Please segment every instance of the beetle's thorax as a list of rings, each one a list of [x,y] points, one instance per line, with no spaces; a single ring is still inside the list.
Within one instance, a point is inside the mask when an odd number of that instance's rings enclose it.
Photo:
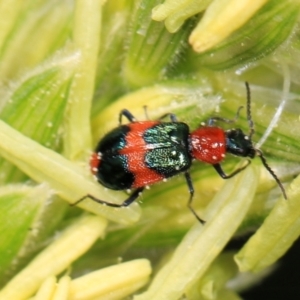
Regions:
[[[216,164],[220,162],[225,158],[226,148],[226,143],[224,130],[218,127],[203,126],[190,133],[190,151],[193,158],[206,163],[212,164]]]

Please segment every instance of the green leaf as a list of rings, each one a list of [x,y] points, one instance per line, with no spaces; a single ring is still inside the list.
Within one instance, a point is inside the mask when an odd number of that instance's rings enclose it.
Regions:
[[[39,231],[37,224],[37,220],[41,225],[41,220],[37,217],[45,205],[45,201],[49,198],[50,194],[49,188],[43,186],[35,187],[31,187],[23,185],[8,185],[0,189],[0,213],[1,225],[0,250],[1,254],[0,261],[0,282],[2,283],[7,280],[9,275],[14,271],[20,262],[20,259],[26,255],[25,245],[28,244],[30,237],[35,236],[35,241]]]
[[[69,37],[73,6],[70,2],[53,0],[49,1],[27,1],[14,0],[7,5],[5,0],[0,2],[2,15],[1,21],[1,25],[0,48],[0,76],[1,80],[6,80],[9,78],[14,78],[26,69],[32,68],[47,58],[48,58],[65,45],[65,40]]]
[[[6,91],[5,101],[0,114],[1,119],[41,144],[53,149],[60,150],[61,146],[61,140],[59,132],[61,128],[68,96],[70,85],[72,79],[74,66],[77,62],[76,55],[70,55],[66,57],[57,57],[55,61],[47,64],[28,75],[15,84],[14,89]],[[26,176],[2,158],[0,158],[0,166],[3,171],[3,176],[0,177],[1,182],[18,182],[26,179]],[[64,68],[68,66],[66,70]]]
[[[129,21],[133,13],[135,0],[120,0],[118,1],[108,1],[103,8],[102,19],[103,17],[102,29],[100,38],[102,45],[99,50],[94,99],[92,114],[95,115],[111,102],[122,96],[126,92],[128,88],[124,83],[122,73],[122,69],[124,61],[124,49],[127,41],[125,37],[128,33]]]

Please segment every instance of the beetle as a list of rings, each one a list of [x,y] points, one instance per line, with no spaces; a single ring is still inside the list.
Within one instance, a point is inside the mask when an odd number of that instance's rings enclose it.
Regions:
[[[188,207],[198,220],[202,223],[204,222],[197,214],[191,205],[194,193],[194,189],[189,170],[194,159],[212,165],[220,176],[224,179],[228,179],[234,176],[246,168],[254,157],[259,156],[262,163],[277,183],[281,190],[284,198],[287,198],[284,187],[274,172],[269,166],[261,150],[256,148],[251,140],[254,133],[254,124],[251,117],[250,85],[246,82],[247,97],[247,117],[250,131],[247,136],[241,129],[233,129],[225,130],[215,124],[219,122],[234,123],[239,116],[240,111],[243,107],[238,109],[235,119],[231,120],[218,117],[213,117],[208,120],[207,125],[203,124],[198,128],[190,132],[189,126],[183,122],[179,122],[174,114],[169,113],[156,120],[137,121],[127,109],[123,109],[119,115],[119,126],[107,133],[100,141],[91,157],[90,162],[91,171],[99,183],[112,190],[123,190],[134,189],[131,195],[121,204],[107,202],[89,194],[76,201],[73,206],[87,198],[102,204],[113,207],[126,207],[136,200],[146,186],[162,181],[180,173],[184,173],[190,195],[188,202]],[[227,175],[220,164],[228,153],[241,157],[249,158],[246,164]],[[122,124],[122,117],[128,118],[129,124]],[[169,122],[161,121],[167,117],[171,118]]]

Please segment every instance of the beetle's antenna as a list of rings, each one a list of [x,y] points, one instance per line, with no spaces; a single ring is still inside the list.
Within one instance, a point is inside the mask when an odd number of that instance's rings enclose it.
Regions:
[[[249,133],[249,139],[251,142],[252,138],[252,137],[255,132],[254,127],[254,123],[252,119],[251,110],[251,96],[250,87],[248,82],[245,82],[247,94],[247,117],[250,130]],[[286,200],[287,198],[287,196],[284,188],[281,182],[277,176],[274,172],[270,167],[267,162],[265,157],[260,149],[255,148],[255,149],[257,156],[259,156],[264,166],[274,179],[278,185],[281,190],[283,195]]]
[[[257,156],[259,156],[264,166],[267,170],[272,176],[277,183],[280,188],[285,199],[287,199],[287,196],[284,188],[281,182],[277,176],[267,163],[267,162],[261,150],[257,149],[255,149],[257,154]]]
[[[253,134],[255,133],[253,119],[252,121],[251,110],[251,96],[250,87],[248,82],[245,82],[246,89],[247,95],[247,117],[250,131],[249,132],[249,139],[251,142]]]

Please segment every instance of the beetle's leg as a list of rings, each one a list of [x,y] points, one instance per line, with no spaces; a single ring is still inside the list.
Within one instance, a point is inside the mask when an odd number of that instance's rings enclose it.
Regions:
[[[127,118],[130,122],[135,122],[136,120],[136,119],[131,113],[131,112],[126,109],[125,109],[121,110],[121,111],[119,115],[119,125],[123,124],[122,123],[122,118],[123,116]]]
[[[167,113],[158,118],[159,121],[167,117],[169,117],[172,122],[178,122],[176,115],[172,113]]]
[[[192,202],[194,194],[194,188],[192,182],[192,180],[189,173],[188,172],[184,172],[189,191],[190,195],[188,203],[188,207],[193,214],[200,223],[203,224],[206,222],[200,218],[192,206]]]
[[[105,201],[97,198],[94,196],[90,194],[88,194],[84,196],[75,202],[69,205],[73,206],[77,205],[79,203],[88,198],[96,202],[107,206],[120,208],[122,207],[126,207],[128,206],[137,199],[141,192],[143,191],[144,187],[140,187],[142,188],[137,188],[123,203],[119,204],[108,202]]]
[[[173,122],[178,122],[176,115],[172,113],[167,113],[163,115],[158,118],[157,120],[160,121],[165,118],[168,117],[170,117],[170,120]],[[143,106],[145,114],[147,120],[149,120],[148,112],[146,104],[145,106]]]
[[[220,121],[226,123],[234,123],[238,120],[240,113],[240,112],[243,108],[243,106],[240,106],[237,111],[236,116],[235,115],[234,119],[228,119],[220,117],[213,117],[209,119],[208,120],[207,122],[208,126],[214,126],[217,121]]]
[[[147,105],[145,105],[143,106],[146,119],[149,120],[150,119],[148,114]]]
[[[231,178],[243,170],[248,167],[251,162],[251,160],[247,160],[247,164],[244,166],[237,169],[230,174],[228,175],[224,172],[220,164],[213,164],[213,166],[217,172],[223,179],[227,179]]]

